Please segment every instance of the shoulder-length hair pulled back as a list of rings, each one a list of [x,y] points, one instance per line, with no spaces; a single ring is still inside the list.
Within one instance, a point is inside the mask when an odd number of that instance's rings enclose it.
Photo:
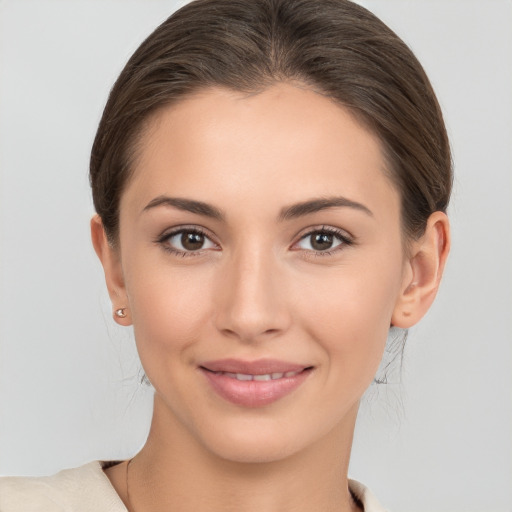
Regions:
[[[242,92],[255,92],[281,81],[300,82],[329,97],[351,111],[356,118],[379,137],[386,157],[389,174],[401,194],[403,230],[408,237],[418,237],[423,233],[428,217],[436,210],[446,211],[451,190],[452,178],[450,149],[441,111],[430,83],[422,67],[406,44],[382,22],[366,9],[347,0],[196,0],[182,7],[157,28],[141,45],[129,60],[112,88],[93,144],[90,163],[90,178],[95,206],[111,243],[115,244],[118,238],[120,197],[132,173],[137,154],[137,144],[147,120],[159,109],[175,102],[200,89],[219,86]]]

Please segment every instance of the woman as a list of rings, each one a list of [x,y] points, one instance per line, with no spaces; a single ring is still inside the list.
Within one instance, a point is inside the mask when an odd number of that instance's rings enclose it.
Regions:
[[[0,509],[5,512],[38,506],[40,510],[166,510],[360,510],[383,510],[364,485],[348,480],[348,463],[360,397],[375,377],[391,325],[405,330],[420,320],[434,300],[451,242],[446,212],[451,186],[451,158],[442,116],[430,84],[417,60],[399,38],[365,9],[345,0],[198,0],[182,8],[158,28],[133,55],[113,87],[92,148],[90,175],[96,214],[91,223],[93,245],[103,266],[115,322],[133,328],[144,371],[155,389],[153,420],[148,439],[141,451],[128,461],[90,464],[46,479],[6,479],[0,488]]]

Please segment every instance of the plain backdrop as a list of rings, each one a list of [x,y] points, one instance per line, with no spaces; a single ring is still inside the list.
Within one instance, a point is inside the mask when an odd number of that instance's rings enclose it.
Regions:
[[[3,0],[0,8],[0,474],[43,475],[92,460],[123,458],[133,454],[144,442],[151,411],[151,389],[140,384],[141,373],[130,331],[114,325],[101,271],[90,244],[88,222],[93,210],[87,179],[89,149],[110,87],[127,59],[146,35],[183,2],[156,0]],[[450,214],[453,230],[453,249],[438,299],[424,321],[410,332],[400,384],[397,374],[387,386],[372,386],[362,405],[353,451],[350,475],[367,484],[385,505],[395,512],[502,512],[511,510],[512,457],[512,265],[512,2],[504,0],[379,0],[362,2],[391,26],[414,50],[430,76],[444,111],[453,149],[456,178]]]

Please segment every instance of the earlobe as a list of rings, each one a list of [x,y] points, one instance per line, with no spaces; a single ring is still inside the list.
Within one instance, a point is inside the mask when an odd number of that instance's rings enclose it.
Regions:
[[[121,262],[119,255],[119,250],[110,244],[106,235],[101,218],[97,214],[92,217],[90,225],[92,243],[96,253],[102,264],[104,271],[107,288],[112,303],[114,320],[119,324],[125,326],[130,325],[131,323],[125,286]]]
[[[396,303],[391,321],[393,326],[404,328],[408,328],[414,325],[426,314],[436,295],[443,273],[450,247],[450,234],[448,217],[442,212],[436,211],[429,217],[424,235],[418,240],[413,242],[411,252],[404,270],[404,277],[400,294]]]

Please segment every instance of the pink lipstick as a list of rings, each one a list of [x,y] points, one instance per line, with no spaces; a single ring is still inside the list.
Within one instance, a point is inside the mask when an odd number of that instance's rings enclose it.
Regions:
[[[289,394],[302,384],[312,371],[313,367],[271,359],[263,359],[255,361],[245,361],[233,359],[218,360],[206,362],[201,365],[200,369],[216,392],[223,398],[237,405],[248,407],[256,407],[270,404]]]

